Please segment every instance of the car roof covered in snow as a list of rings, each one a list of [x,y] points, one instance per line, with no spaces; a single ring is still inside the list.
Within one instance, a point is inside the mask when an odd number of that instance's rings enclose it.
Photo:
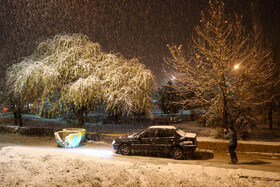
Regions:
[[[148,128],[155,128],[168,129],[176,129],[176,127],[172,126],[151,126]]]
[[[195,133],[186,133],[185,136],[190,138],[194,138],[198,135]]]

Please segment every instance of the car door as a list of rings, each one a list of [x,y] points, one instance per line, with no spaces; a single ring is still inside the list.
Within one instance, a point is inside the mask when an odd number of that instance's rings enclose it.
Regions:
[[[154,151],[160,153],[169,153],[171,149],[174,144],[175,137],[173,133],[168,129],[157,129],[157,131],[155,133],[155,138],[153,142],[154,144]]]
[[[134,145],[136,151],[139,152],[143,152],[148,153],[152,152],[153,148],[153,142],[155,138],[155,129],[148,129],[146,130],[142,133],[140,134],[138,139],[138,143]]]

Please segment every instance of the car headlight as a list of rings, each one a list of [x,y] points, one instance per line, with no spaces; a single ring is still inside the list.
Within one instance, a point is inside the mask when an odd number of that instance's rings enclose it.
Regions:
[[[113,140],[112,143],[112,145],[115,144],[115,140]]]

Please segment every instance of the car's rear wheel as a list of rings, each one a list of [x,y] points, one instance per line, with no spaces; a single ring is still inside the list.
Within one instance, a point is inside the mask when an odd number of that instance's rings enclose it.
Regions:
[[[123,155],[130,155],[131,153],[131,148],[129,144],[124,143],[122,144],[121,145],[119,149],[119,152]]]
[[[184,157],[184,152],[182,148],[180,147],[174,147],[171,151],[171,157],[175,159],[183,159]]]

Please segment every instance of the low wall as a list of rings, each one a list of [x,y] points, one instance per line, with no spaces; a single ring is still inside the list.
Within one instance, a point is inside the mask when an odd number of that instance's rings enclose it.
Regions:
[[[238,143],[236,151],[241,152],[253,152],[270,153],[280,153],[280,145],[255,144],[247,143]],[[197,148],[211,150],[215,151],[220,152],[228,151],[228,143],[222,142],[204,141],[198,141]]]

